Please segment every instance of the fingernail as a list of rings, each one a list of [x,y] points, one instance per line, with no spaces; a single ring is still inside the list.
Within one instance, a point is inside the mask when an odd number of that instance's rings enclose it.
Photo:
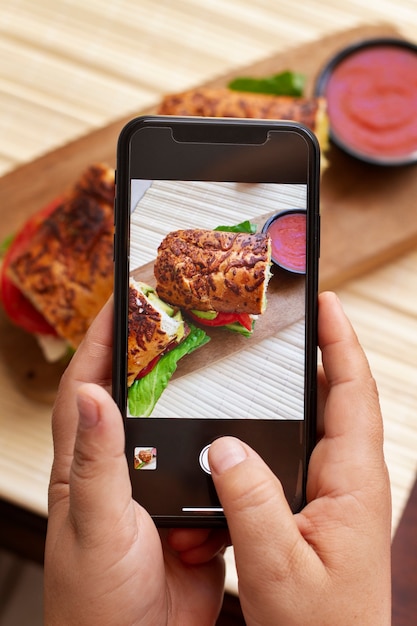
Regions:
[[[79,422],[81,427],[87,429],[93,428],[98,423],[99,419],[99,410],[96,401],[84,392],[80,391],[77,395],[77,405],[79,413]]]
[[[246,449],[242,443],[237,439],[232,437],[222,437],[214,442],[210,447],[209,454],[209,463],[211,468],[215,473],[220,474],[237,465],[246,459],[248,456]]]

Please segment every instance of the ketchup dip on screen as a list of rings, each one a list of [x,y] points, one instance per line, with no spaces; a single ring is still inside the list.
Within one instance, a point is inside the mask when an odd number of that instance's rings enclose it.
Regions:
[[[380,40],[369,40],[343,50],[333,58],[323,71],[317,82],[317,91],[326,97],[331,137],[336,144],[354,156],[368,162],[384,165],[398,165],[417,161],[417,46],[402,40],[382,39]]]
[[[268,233],[271,239],[272,249],[272,261],[280,267],[294,273],[304,274],[306,270],[306,214],[304,210],[298,209],[283,211],[270,218],[263,227],[263,232]]]

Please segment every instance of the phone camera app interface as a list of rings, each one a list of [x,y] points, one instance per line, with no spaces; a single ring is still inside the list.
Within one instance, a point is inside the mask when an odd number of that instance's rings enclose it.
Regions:
[[[131,180],[130,268],[128,322],[128,396],[127,417],[132,418],[159,418],[299,420],[304,419],[306,221],[307,185],[301,184],[247,183],[182,181],[147,181]],[[147,463],[156,463],[156,455],[149,460],[148,448],[137,447],[135,462],[139,469],[147,469]]]

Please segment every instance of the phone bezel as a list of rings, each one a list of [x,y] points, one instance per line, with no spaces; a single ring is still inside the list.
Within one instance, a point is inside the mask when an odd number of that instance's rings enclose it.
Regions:
[[[127,387],[126,382],[127,326],[127,300],[129,269],[129,249],[130,181],[134,177],[154,180],[221,180],[237,182],[248,182],[248,175],[240,170],[234,171],[225,163],[220,168],[210,169],[218,145],[227,153],[233,153],[233,146],[250,155],[256,150],[258,155],[267,143],[270,133],[280,133],[281,138],[296,138],[292,143],[301,141],[307,146],[306,159],[302,163],[286,152],[267,167],[263,163],[255,181],[251,177],[250,182],[291,182],[307,184],[307,206],[308,226],[306,289],[306,373],[303,450],[304,458],[300,481],[302,497],[297,504],[297,511],[304,504],[307,465],[316,437],[317,302],[319,242],[319,196],[320,154],[317,139],[310,130],[298,123],[286,121],[252,120],[217,118],[142,116],[133,120],[125,126],[120,135],[117,150],[117,163],[115,217],[115,275],[114,310],[113,396],[121,411],[126,426]],[[222,514],[218,516],[186,516],[158,515],[153,517],[158,525],[204,526],[225,525],[225,519]],[[198,176],[194,174],[195,159],[184,160],[179,158],[182,145],[199,147],[205,160],[206,178],[201,175],[202,169],[201,163],[197,163]],[[135,133],[146,131],[150,137],[146,156],[135,153]],[[166,148],[166,141],[171,142],[172,154]],[[270,163],[270,155],[265,160]]]

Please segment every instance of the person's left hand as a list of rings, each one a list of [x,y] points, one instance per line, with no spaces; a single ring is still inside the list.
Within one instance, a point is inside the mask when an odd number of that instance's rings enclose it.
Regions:
[[[109,626],[165,624],[187,626],[214,625],[221,607],[224,578],[224,563],[222,554],[226,539],[225,532],[219,531],[178,529],[160,535],[146,511],[132,499],[130,481],[124,451],[124,432],[120,412],[106,389],[111,385],[112,333],[112,302],[109,302],[94,322],[63,376],[53,413],[54,458],[49,491],[49,516],[45,556],[45,626],[92,625]]]

